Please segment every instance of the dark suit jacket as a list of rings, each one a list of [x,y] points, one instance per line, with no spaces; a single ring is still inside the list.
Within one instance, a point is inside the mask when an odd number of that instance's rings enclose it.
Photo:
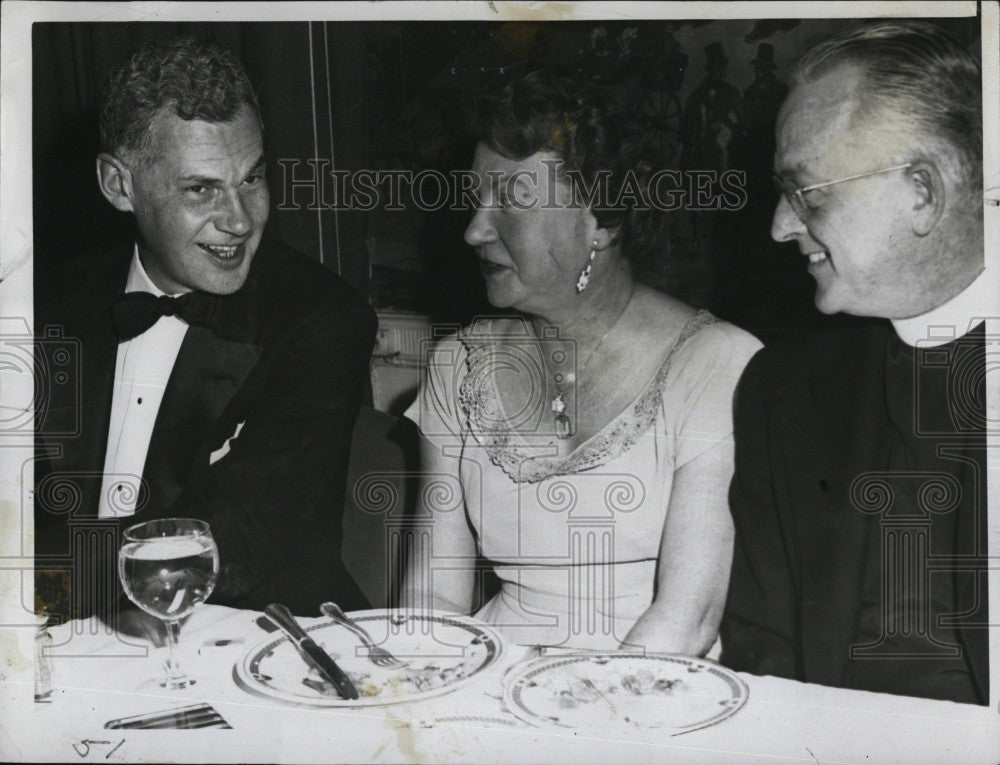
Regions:
[[[282,602],[301,614],[316,614],[321,599],[335,599],[346,609],[368,605],[341,561],[341,518],[352,428],[358,411],[377,324],[372,310],[353,289],[316,262],[266,239],[256,254],[245,286],[219,302],[214,330],[189,326],[167,385],[148,450],[136,515],[115,522],[97,519],[118,342],[112,325],[111,304],[123,291],[133,247],[129,245],[99,258],[84,258],[36,275],[36,328],[41,337],[39,361],[51,381],[59,372],[59,348],[72,354],[70,384],[52,384],[36,420],[36,568],[63,572],[35,590],[58,611],[81,616],[117,599],[114,558],[122,530],[133,523],[176,515],[208,520],[220,550],[220,577],[211,601],[236,607],[261,609],[271,602]],[[240,422],[244,426],[225,456],[210,465],[210,456],[233,436]]]
[[[879,544],[881,513],[863,512],[851,498],[851,484],[861,475],[885,469],[879,441],[884,422],[877,414],[885,411],[884,367],[864,360],[883,360],[893,330],[888,323],[875,323],[763,349],[749,364],[738,389],[735,412],[736,470],[729,497],[737,533],[730,589],[722,629],[722,662],[736,669],[835,686],[850,686],[851,646],[857,643],[863,590],[871,544]],[[982,703],[987,703],[987,628],[958,628],[957,633],[969,660]],[[980,470],[978,482],[982,493],[971,501],[970,521],[979,527],[981,582],[985,583],[985,477]],[[967,622],[986,621],[984,596],[977,600],[968,577],[955,596],[957,609],[968,610]]]

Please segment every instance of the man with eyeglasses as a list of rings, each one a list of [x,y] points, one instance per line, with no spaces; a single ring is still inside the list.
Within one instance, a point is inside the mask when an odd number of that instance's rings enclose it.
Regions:
[[[736,669],[843,687],[983,704],[989,701],[986,572],[985,316],[995,307],[983,259],[981,74],[977,60],[940,28],[920,21],[869,25],[820,44],[799,61],[792,90],[778,117],[775,179],[781,193],[772,226],[773,239],[797,244],[816,283],[816,306],[823,312],[872,317],[869,323],[764,348],[747,367],[735,404],[736,470],[729,498],[737,532],[729,597],[722,629],[722,662]]]

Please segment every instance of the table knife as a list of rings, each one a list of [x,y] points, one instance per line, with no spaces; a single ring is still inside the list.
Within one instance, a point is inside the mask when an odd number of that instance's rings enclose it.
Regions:
[[[358,692],[351,680],[327,653],[312,639],[295,619],[287,607],[280,604],[270,604],[263,611],[281,630],[296,647],[304,660],[320,672],[323,677],[328,680],[343,698],[352,700],[360,698]]]

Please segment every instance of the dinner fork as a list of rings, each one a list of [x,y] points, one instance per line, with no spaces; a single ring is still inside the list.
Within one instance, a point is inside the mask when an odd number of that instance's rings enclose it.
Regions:
[[[325,602],[319,607],[322,613],[350,630],[360,638],[368,651],[368,659],[377,666],[385,668],[397,668],[405,665],[389,651],[375,644],[370,635],[364,628],[348,617],[336,603],[330,602]]]

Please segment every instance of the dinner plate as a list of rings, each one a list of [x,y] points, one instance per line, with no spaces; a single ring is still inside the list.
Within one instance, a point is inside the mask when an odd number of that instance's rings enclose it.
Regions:
[[[511,671],[504,685],[504,702],[511,712],[527,723],[589,729],[632,727],[670,729],[674,735],[719,723],[735,713],[745,702],[749,693],[746,684],[734,673],[712,661],[671,654],[632,655],[617,653],[589,653],[538,658]]]
[[[360,693],[357,700],[343,699],[299,654],[295,646],[282,633],[275,633],[252,648],[235,667],[236,678],[243,689],[288,702],[329,707],[362,707],[416,701],[450,692],[475,680],[478,675],[498,661],[504,649],[501,638],[487,626],[471,618],[434,615],[403,615],[380,609],[347,614],[370,633],[375,643],[390,651],[404,664],[401,668],[376,667],[367,657],[367,651],[352,632],[338,623],[326,620],[304,627],[313,640],[325,650],[351,678]]]

